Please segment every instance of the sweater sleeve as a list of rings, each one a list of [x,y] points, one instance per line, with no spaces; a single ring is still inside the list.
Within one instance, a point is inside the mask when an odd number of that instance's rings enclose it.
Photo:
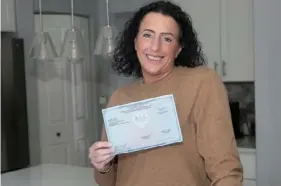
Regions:
[[[115,158],[113,161],[112,159],[113,163],[112,165],[113,167],[109,172],[105,173],[101,173],[97,170],[94,167],[94,176],[96,181],[99,185],[100,186],[115,186],[116,184],[117,165],[118,160],[117,158],[119,157],[115,157]],[[108,103],[107,107],[110,107],[116,105],[119,98],[118,99],[118,95],[117,91],[113,93]],[[106,133],[104,128],[104,126],[102,130],[101,141],[107,141],[107,138]]]
[[[233,130],[227,92],[221,79],[214,71],[210,70],[205,75],[201,82],[198,94],[197,95],[194,107],[194,117],[196,125],[198,150],[203,159],[204,159],[206,172],[211,181],[211,186],[241,186],[243,179],[243,171],[238,152],[235,138]]]

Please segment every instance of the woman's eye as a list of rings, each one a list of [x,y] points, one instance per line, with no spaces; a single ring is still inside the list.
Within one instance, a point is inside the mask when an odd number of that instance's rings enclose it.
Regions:
[[[172,39],[166,37],[166,38],[163,39],[167,42],[172,42]]]
[[[151,37],[151,34],[146,33],[142,35],[144,36],[143,37],[147,38]]]

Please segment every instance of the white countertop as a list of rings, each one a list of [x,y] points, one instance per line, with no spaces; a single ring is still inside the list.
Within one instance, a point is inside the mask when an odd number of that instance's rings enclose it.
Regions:
[[[93,172],[92,168],[72,166],[70,165],[45,164],[44,164],[38,166],[22,169],[15,171],[2,174],[1,177],[2,186],[98,186],[94,179]]]

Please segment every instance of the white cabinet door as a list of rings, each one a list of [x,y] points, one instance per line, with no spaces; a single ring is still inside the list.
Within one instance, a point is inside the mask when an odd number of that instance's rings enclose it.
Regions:
[[[1,0],[1,31],[3,31],[16,32],[15,15],[15,0]]]
[[[217,69],[218,72],[221,59],[220,56],[220,25],[219,0],[199,0],[201,1],[195,0],[175,0],[173,1],[180,5],[182,9],[188,13],[191,17],[194,28],[198,35],[198,38],[202,45],[203,52],[205,53],[208,64],[208,66],[214,69]]]
[[[252,180],[244,180],[243,182],[243,186],[256,186],[256,181]]]
[[[193,25],[203,46],[203,51],[206,55],[209,67],[214,68],[225,82],[234,81],[232,82],[243,81],[254,81],[254,56],[253,52],[254,47],[253,34],[253,0],[235,0],[237,1],[230,0],[224,1],[216,0],[212,1],[204,0],[172,0],[181,6],[192,18]]]
[[[254,52],[253,29],[253,0],[228,0],[226,1],[221,1],[221,35],[222,39],[221,48],[222,60],[221,73],[224,81],[254,81]]]
[[[254,180],[256,179],[256,152],[253,152],[245,150],[244,151],[240,150],[240,159],[243,166],[244,176],[245,179]]]
[[[75,17],[75,24],[77,28],[81,29],[86,43],[86,59],[80,64],[70,65],[66,66],[62,58],[55,59],[54,74],[50,74],[50,70],[48,73],[51,77],[47,78],[47,81],[38,80],[39,116],[39,119],[42,155],[42,163],[49,163],[70,164],[84,166],[88,166],[89,162],[87,157],[88,153],[88,149],[90,142],[88,134],[94,136],[91,125],[93,124],[92,117],[91,85],[90,76],[89,36],[88,19],[80,17]],[[54,44],[56,50],[60,55],[62,43],[64,39],[65,31],[71,28],[71,18],[67,15],[43,15],[43,30],[49,32],[51,38]],[[35,21],[36,31],[39,31],[40,27],[40,20],[38,15],[35,15]]]

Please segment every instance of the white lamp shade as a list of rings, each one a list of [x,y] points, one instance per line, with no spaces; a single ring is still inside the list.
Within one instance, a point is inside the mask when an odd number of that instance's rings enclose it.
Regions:
[[[37,32],[33,40],[32,44],[30,48],[29,55],[33,60],[48,61],[55,60],[53,59],[57,57],[57,54],[54,48],[50,35],[46,32]]]
[[[106,58],[111,57],[112,57],[113,53],[114,50],[116,46],[115,41],[117,34],[117,29],[114,27],[108,25],[106,26],[101,28],[100,31],[96,44],[94,52],[95,55],[100,55]]]
[[[61,53],[61,57],[66,58],[71,61],[74,62],[78,62],[85,58],[85,51],[86,49],[84,39],[80,30],[75,28],[68,30],[65,35],[64,40],[62,47]]]
[[[60,61],[52,60],[53,61],[37,60],[33,60],[32,63],[32,67],[30,73],[31,76],[38,79],[42,81],[47,81],[58,78],[61,78],[61,74],[60,72],[62,67],[61,66]]]

